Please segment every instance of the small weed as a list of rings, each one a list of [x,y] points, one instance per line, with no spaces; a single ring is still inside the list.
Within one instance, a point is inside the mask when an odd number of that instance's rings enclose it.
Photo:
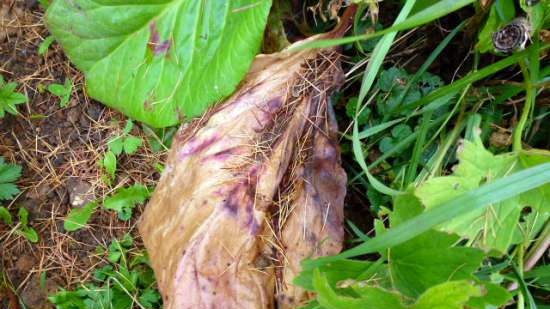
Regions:
[[[45,38],[43,42],[39,45],[38,52],[39,55],[45,55],[53,42],[55,41],[55,38],[53,36],[49,36]]]
[[[143,140],[139,137],[130,134],[134,126],[132,121],[128,119],[122,134],[110,139],[107,144],[108,146],[108,150],[105,154],[103,159],[98,164],[105,170],[106,174],[102,176],[105,183],[110,186],[115,177],[117,165],[117,157],[123,153],[129,155],[134,154],[143,144]]]
[[[102,174],[102,180],[109,186],[111,186],[112,182],[115,178],[115,175],[117,167],[117,159],[115,154],[111,151],[107,151],[104,156],[104,158],[100,160],[99,164],[103,169],[106,173],[107,174]]]
[[[39,238],[38,234],[35,229],[29,226],[29,213],[27,209],[23,207],[19,207],[18,216],[19,222],[14,226],[14,230],[16,234],[22,236],[31,242],[34,243],[38,242]],[[0,221],[2,221],[7,225],[12,226],[14,223],[14,221],[9,210],[2,206],[0,206]]]
[[[146,187],[140,184],[135,184],[135,185],[125,188],[120,189],[112,196],[106,199],[105,200],[103,206],[107,209],[113,210],[117,212],[119,219],[126,221],[130,219],[132,215],[132,210],[137,204],[142,203],[149,198],[150,194],[150,190]]]
[[[4,157],[0,157],[0,200],[9,200],[14,198],[20,191],[15,182],[20,178],[21,174],[22,167],[18,165],[5,163]]]
[[[161,298],[156,286],[154,275],[145,252],[141,251],[131,252],[134,247],[134,242],[131,235],[127,234],[120,240],[113,240],[107,249],[98,248],[98,252],[107,255],[108,264],[95,270],[92,282],[87,282],[77,289],[73,291],[61,290],[47,298],[59,309],[100,309],[104,308],[121,309],[130,309],[136,306],[141,308],[152,309],[161,307]]]
[[[97,208],[99,203],[95,202],[90,202],[80,208],[72,208],[64,222],[64,229],[70,232],[78,230],[84,227],[87,223]]]
[[[52,94],[56,96],[60,99],[59,103],[61,108],[62,108],[66,107],[69,103],[71,95],[73,91],[73,83],[71,79],[67,77],[64,84],[57,84],[55,83],[48,85],[47,90]]]
[[[134,184],[134,185],[117,190],[115,194],[107,198],[103,202],[103,207],[109,210],[113,210],[117,213],[120,220],[127,221],[132,217],[133,209],[138,204],[143,203],[150,197],[151,191],[147,187],[140,184]],[[95,201],[87,203],[84,207],[78,208],[72,208],[64,222],[64,229],[67,231],[75,231],[84,227],[98,207],[99,203]]]
[[[9,83],[6,83],[3,76],[0,74],[0,119],[4,117],[6,112],[16,116],[18,113],[16,105],[25,103],[29,100],[27,98],[24,94],[16,92],[17,83],[13,82]]]
[[[134,126],[132,121],[128,120],[126,124],[122,134],[111,139],[108,143],[108,147],[111,152],[117,156],[123,153],[130,155],[135,153],[143,144],[143,140],[139,137],[134,136],[130,134]]]

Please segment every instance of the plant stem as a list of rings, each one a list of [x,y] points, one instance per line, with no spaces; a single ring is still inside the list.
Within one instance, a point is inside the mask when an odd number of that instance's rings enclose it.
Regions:
[[[527,271],[531,270],[548,249],[550,246],[550,222],[547,222],[544,229],[534,244],[531,248],[526,255],[526,260],[524,266],[524,270]]]
[[[521,243],[518,247],[518,271],[521,277],[523,277],[523,272],[524,266],[523,268],[524,252],[524,247]],[[524,309],[525,307],[525,303],[524,298],[522,293],[520,292],[518,295],[517,308],[520,309]]]
[[[535,102],[535,89],[531,81],[531,77],[528,69],[524,59],[519,61],[522,72],[525,80],[524,83],[526,90],[526,97],[525,102],[520,119],[514,131],[513,140],[513,151],[522,151],[522,139],[523,131]]]

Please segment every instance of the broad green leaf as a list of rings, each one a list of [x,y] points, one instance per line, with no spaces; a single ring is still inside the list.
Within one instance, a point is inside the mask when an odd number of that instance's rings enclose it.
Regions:
[[[542,213],[550,213],[550,183],[522,194],[520,197],[522,204],[532,207]],[[523,151],[519,154],[519,161],[523,169],[549,162],[550,162],[550,151],[535,149]]]
[[[176,124],[186,117],[197,116],[210,105],[232,93],[239,82],[248,70],[250,64],[259,49],[271,2],[270,0],[230,0],[208,1],[162,0],[59,0],[52,3],[47,12],[46,19],[48,27],[74,64],[86,74],[88,92],[92,97],[121,111],[132,118],[146,123],[154,127],[163,127]]]
[[[130,234],[125,234],[121,240],[116,239],[112,241],[108,248],[108,260],[114,263],[118,262],[120,259],[125,257],[125,253],[133,244],[133,239]]]
[[[13,222],[12,216],[11,215],[8,209],[3,206],[0,206],[0,221],[7,225],[11,225]]]
[[[124,138],[124,146],[123,146],[125,154],[132,154],[136,152],[138,148],[142,145],[142,141],[143,142],[141,138],[134,136],[130,135]]]
[[[73,208],[68,215],[64,222],[64,229],[67,231],[75,231],[80,229],[86,225],[89,220],[91,216],[95,211],[98,205],[97,202],[90,202],[80,208]]]
[[[463,309],[465,304],[467,303],[470,298],[483,295],[480,287],[474,285],[470,282],[465,280],[460,281],[454,281],[448,282],[432,287],[422,294],[411,309]]]
[[[396,287],[406,295],[416,297],[432,286],[451,280],[473,279],[472,273],[479,267],[484,256],[482,252],[473,248],[461,247],[452,247],[453,243],[457,241],[458,237],[453,237],[442,232],[430,231],[400,246],[390,249],[388,254],[389,260],[389,272]]]
[[[481,287],[483,292],[483,296],[473,297],[468,301],[468,308],[476,309],[499,308],[507,303],[511,299],[512,295],[504,288],[498,285],[491,283],[483,282]]]
[[[455,247],[458,236],[432,230],[424,233],[397,246],[387,249],[384,253],[388,260],[389,275],[394,286],[407,296],[416,298],[432,286],[453,280],[474,279],[472,274],[480,265],[484,256],[480,250],[464,247]],[[394,211],[390,216],[391,228],[395,228],[410,218],[414,218],[423,208],[414,195],[408,194],[396,197],[394,204]]]
[[[52,94],[59,97],[64,96],[66,92],[64,86],[65,85],[54,83],[49,85],[48,84],[47,90]]]
[[[332,309],[352,309],[377,308],[406,309],[400,302],[399,295],[379,288],[364,288],[362,292],[364,297],[358,298],[340,295],[335,292],[326,278],[319,270],[315,270],[313,274],[313,284],[317,293],[317,301],[323,308]]]
[[[110,152],[111,152],[116,156],[120,155],[122,153],[124,146],[124,142],[125,138],[122,136],[117,136],[110,140],[107,144]]]
[[[491,205],[503,201],[550,182],[550,163],[545,163],[512,174],[483,185],[475,190],[471,190],[439,206],[427,210],[413,218],[409,219],[384,233],[368,240],[362,244],[339,254],[335,256],[318,258],[314,260],[303,261],[304,267],[318,267],[327,263],[369,253],[380,251],[403,243],[435,227],[456,217],[467,214],[476,210],[485,209]]]
[[[540,152],[523,153],[519,155],[512,153],[497,155],[492,154],[484,148],[480,140],[476,138],[475,142],[465,141],[458,155],[460,162],[455,168],[451,176],[438,177],[430,179],[416,190],[416,194],[428,209],[449,201],[464,193],[476,188],[482,184],[491,182],[515,171],[544,163],[550,160]],[[548,203],[546,199],[548,184],[534,190],[491,205],[485,210],[474,210],[467,214],[453,219],[440,226],[441,230],[458,234],[471,240],[474,245],[487,251],[495,250],[501,253],[505,253],[516,237],[518,223],[523,206],[531,206],[537,209]]]
[[[112,196],[104,200],[103,206],[107,209],[114,210],[118,213],[118,217],[122,220],[129,220],[132,214],[132,209],[139,203],[143,203],[150,195],[149,190],[144,186],[140,184],[136,184],[129,187],[120,189]]]

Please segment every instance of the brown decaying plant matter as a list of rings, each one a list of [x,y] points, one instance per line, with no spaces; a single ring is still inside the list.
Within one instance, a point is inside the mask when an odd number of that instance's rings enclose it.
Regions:
[[[343,242],[343,205],[346,188],[346,175],[340,164],[340,155],[337,140],[337,127],[329,97],[343,82],[340,55],[334,48],[257,56],[245,80],[235,94],[209,112],[202,118],[180,128],[169,155],[165,170],[140,223],[140,231],[150,255],[166,309],[204,308],[294,308],[305,303],[311,295],[291,283],[300,270],[300,263],[303,259],[339,253]],[[328,38],[342,35],[353,12],[349,9],[338,29],[319,38]]]

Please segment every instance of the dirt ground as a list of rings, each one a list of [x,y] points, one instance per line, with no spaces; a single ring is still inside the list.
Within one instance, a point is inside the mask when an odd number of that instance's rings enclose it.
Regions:
[[[19,91],[26,94],[29,99],[28,103],[19,105],[20,116],[8,115],[0,121],[0,153],[7,161],[23,165],[23,175],[18,184],[22,192],[13,202],[3,204],[14,214],[19,207],[26,207],[30,213],[30,223],[39,234],[39,242],[35,244],[16,234],[7,226],[0,223],[0,273],[16,292],[29,309],[50,308],[46,296],[60,287],[70,288],[90,277],[93,268],[102,262],[102,257],[96,254],[96,246],[106,246],[111,240],[128,232],[134,232],[135,221],[125,222],[118,220],[115,213],[101,211],[93,216],[89,227],[74,233],[68,233],[63,230],[63,220],[70,208],[82,206],[85,201],[102,198],[112,192],[115,188],[106,187],[101,180],[101,170],[97,162],[105,153],[107,140],[121,132],[125,124],[123,116],[88,98],[83,88],[83,76],[70,64],[59,46],[54,43],[45,55],[38,55],[38,46],[49,35],[42,21],[44,12],[36,0],[0,0],[0,72],[7,81],[20,83]],[[137,182],[147,185],[153,185],[159,176],[154,168],[155,162],[162,162],[163,153],[151,153],[148,147],[142,147],[138,153],[129,157],[124,155],[119,158],[116,184],[122,186]],[[71,78],[75,85],[70,102],[66,108],[60,107],[58,98],[44,90],[49,83],[63,83],[66,78]],[[5,288],[0,294],[0,308],[20,308],[13,300],[14,295]],[[141,129],[135,126],[132,135],[143,135]]]

